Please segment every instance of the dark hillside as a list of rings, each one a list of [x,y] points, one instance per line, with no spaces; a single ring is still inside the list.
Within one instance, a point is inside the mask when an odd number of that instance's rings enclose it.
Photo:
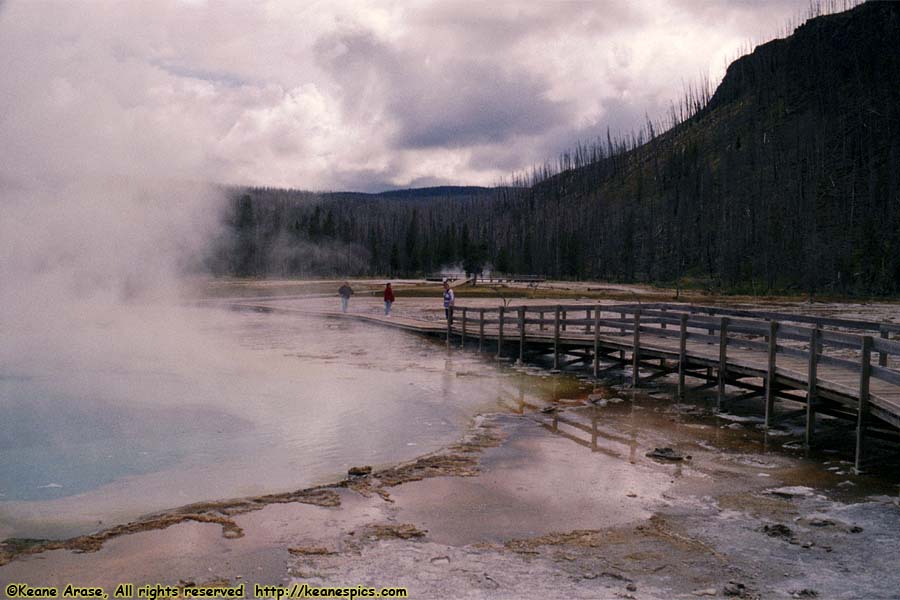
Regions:
[[[709,102],[691,99],[694,114],[662,135],[633,138],[629,144],[607,140],[589,149],[579,146],[555,173],[545,170],[534,177],[529,187],[497,189],[441,188],[398,196],[307,195],[273,190],[249,190],[256,226],[257,261],[245,273],[285,272],[259,250],[298,227],[317,248],[336,244],[356,258],[333,269],[371,274],[410,273],[432,270],[448,262],[486,260],[500,270],[576,278],[598,277],[617,280],[668,281],[689,278],[726,289],[893,294],[900,292],[900,50],[900,3],[866,3],[846,12],[811,19],[786,39],[771,41],[733,63]],[[235,231],[249,241],[248,231],[236,217]]]
[[[531,204],[544,205],[553,227],[542,254],[555,256],[548,272],[574,276],[599,275],[619,279],[671,280],[686,273],[734,288],[823,290],[896,293],[900,284],[900,55],[896,50],[900,38],[900,4],[877,3],[863,5],[845,13],[815,19],[800,27],[791,38],[771,42],[732,64],[709,104],[686,122],[630,153],[549,178],[533,188]],[[579,240],[575,251],[565,252],[571,239]]]

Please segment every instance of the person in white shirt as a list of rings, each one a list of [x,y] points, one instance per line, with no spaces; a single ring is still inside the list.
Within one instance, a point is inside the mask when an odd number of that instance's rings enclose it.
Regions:
[[[454,292],[450,287],[449,281],[444,281],[443,304],[445,311],[445,318],[449,320],[450,316],[450,311],[454,304],[455,300],[455,296]]]

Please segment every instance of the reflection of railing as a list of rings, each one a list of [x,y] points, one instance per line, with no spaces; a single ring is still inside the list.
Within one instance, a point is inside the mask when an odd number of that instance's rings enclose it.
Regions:
[[[636,434],[632,431],[631,435],[627,437],[619,433],[611,432],[599,426],[600,421],[597,407],[590,407],[590,424],[586,423],[575,415],[561,415],[557,411],[545,417],[537,412],[533,418],[544,428],[558,435],[589,449],[593,452],[598,452],[620,459],[622,455],[610,446],[620,445],[628,448],[628,460],[634,462],[639,445]],[[583,438],[580,434],[589,434],[589,440]],[[560,428],[561,424],[567,426],[568,430]],[[597,441],[601,439],[605,442],[602,446]]]
[[[500,398],[500,405],[506,409],[519,414],[526,414],[533,420],[549,431],[589,449],[593,452],[600,452],[619,459],[623,455],[610,447],[617,444],[628,448],[628,459],[634,462],[639,444],[634,430],[627,436],[608,427],[600,427],[600,409],[596,406],[585,407],[591,423],[587,424],[583,418],[584,412],[562,415],[558,410],[545,415],[541,410],[547,406],[528,402],[522,390],[517,399]],[[569,427],[569,431],[560,428],[560,423]],[[589,439],[585,439],[581,434],[589,434]],[[600,439],[604,441],[603,445],[599,444]]]
[[[718,387],[719,404],[724,400],[726,385],[738,385],[765,397],[765,423],[771,426],[776,396],[806,403],[806,442],[812,442],[816,411],[857,420],[857,463],[858,467],[863,435],[871,417],[894,427],[900,427],[900,370],[895,365],[900,354],[900,341],[888,339],[890,334],[900,332],[900,325],[761,311],[747,311],[672,304],[631,305],[563,305],[484,308],[454,307],[447,322],[447,341],[458,335],[463,345],[476,328],[479,349],[483,349],[486,341],[496,342],[498,358],[510,344],[518,343],[518,359],[523,362],[527,348],[539,347],[552,352],[554,369],[561,368],[561,355],[581,352],[579,360],[592,358],[594,375],[600,372],[600,359],[618,351],[620,361],[625,362],[625,352],[630,353],[632,385],[640,385],[642,367],[674,372],[666,366],[666,360],[677,360],[678,394],[684,396],[686,375],[704,378]],[[763,386],[742,379],[763,378]],[[659,367],[649,364],[650,359],[660,359]],[[873,364],[871,353],[878,353],[877,364]],[[805,392],[805,397],[792,392]]]

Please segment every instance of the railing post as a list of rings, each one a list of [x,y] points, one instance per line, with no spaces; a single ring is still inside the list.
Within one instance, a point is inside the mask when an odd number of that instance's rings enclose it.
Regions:
[[[447,324],[447,346],[450,347],[451,341],[452,328],[453,316],[453,307],[452,305],[448,307]]]
[[[599,373],[599,347],[600,311],[598,307],[594,312],[594,344],[593,369],[594,377],[597,377]]]
[[[661,311],[663,314],[662,316],[661,329],[667,329],[667,324],[665,320],[666,316],[666,308],[662,306]]]
[[[502,350],[504,329],[505,313],[505,305],[499,307],[499,327],[498,338],[497,355],[496,355],[498,359],[502,357]]]
[[[543,311],[539,311],[539,316],[540,320],[539,329],[540,331],[544,331],[545,327],[544,322],[544,318],[545,312]]]
[[[554,328],[554,355],[553,370],[559,370],[559,352],[560,330],[560,308],[557,304],[555,311]]]
[[[766,386],[765,407],[765,426],[767,429],[771,427],[774,416],[775,388],[777,351],[777,335],[779,324],[777,321],[770,321],[769,326],[768,345],[767,368]]]
[[[481,308],[483,309],[479,309],[479,338],[478,349],[480,353],[483,350],[484,334],[484,321],[485,309]]]
[[[879,357],[878,362],[879,366],[883,367],[887,367],[887,358],[888,354],[883,351],[879,351]],[[880,326],[880,338],[884,339],[888,339],[888,331],[884,326]]]
[[[871,336],[864,336],[862,342],[861,362],[859,388],[859,399],[855,454],[854,471],[858,474],[861,470],[862,455],[863,445],[863,438],[867,423],[869,396],[869,388],[871,372],[871,354],[873,341]]]
[[[707,367],[707,377],[708,381],[712,381],[712,371],[713,371],[712,367]],[[716,330],[710,327],[707,331],[709,336],[714,336]],[[713,342],[708,341],[705,343],[710,344]],[[692,308],[691,311],[693,313],[695,309]]]
[[[626,318],[626,313],[622,312],[620,312],[620,319],[623,325],[620,328],[620,333],[623,337],[626,333],[626,331],[624,325]]]
[[[590,321],[591,315],[591,309],[587,309],[585,313],[585,318],[588,322],[585,327],[585,333],[591,333],[591,325]]]
[[[460,348],[464,350],[465,344],[466,333],[467,317],[467,308],[463,307],[462,310],[462,326]]]
[[[519,358],[518,361],[520,365],[524,363],[524,351],[526,338],[525,323],[525,305],[518,307],[518,319],[520,338]]]
[[[720,317],[719,356],[718,379],[717,410],[721,410],[722,405],[725,395],[725,391],[727,371],[727,361],[728,329],[729,317]]]
[[[683,313],[680,316],[679,354],[678,377],[678,395],[679,399],[683,400],[685,396],[685,380],[686,358],[687,329],[688,315]]]
[[[566,331],[567,327],[567,310],[562,310],[562,331]]]
[[[814,406],[816,402],[817,388],[817,371],[819,340],[821,333],[817,324],[811,331],[810,336],[808,370],[808,385],[806,411],[806,420],[805,443],[807,447],[811,445],[815,427],[815,421],[816,415]]]
[[[632,387],[637,388],[639,384],[639,373],[640,351],[640,309],[636,309],[634,315],[633,349],[632,356],[633,367],[632,382]]]

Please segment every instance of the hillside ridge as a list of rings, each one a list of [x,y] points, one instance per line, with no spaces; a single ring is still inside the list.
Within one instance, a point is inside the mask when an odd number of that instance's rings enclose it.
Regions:
[[[356,196],[363,201],[349,206],[343,193],[311,203],[291,202],[289,193],[249,191],[256,229],[254,273],[287,275],[317,272],[408,275],[434,270],[449,264],[482,262],[502,271],[535,273],[557,278],[598,278],[617,281],[686,282],[719,289],[753,292],[790,291],[874,294],[900,294],[900,52],[900,4],[869,2],[844,12],[810,19],[786,38],[769,41],[732,63],[707,104],[680,123],[644,143],[597,152],[598,160],[538,177],[530,187],[486,188],[451,186]],[[308,241],[355,258],[332,268],[325,260],[303,268]],[[221,266],[219,271],[236,272],[234,264]],[[266,205],[280,197],[278,211]]]

